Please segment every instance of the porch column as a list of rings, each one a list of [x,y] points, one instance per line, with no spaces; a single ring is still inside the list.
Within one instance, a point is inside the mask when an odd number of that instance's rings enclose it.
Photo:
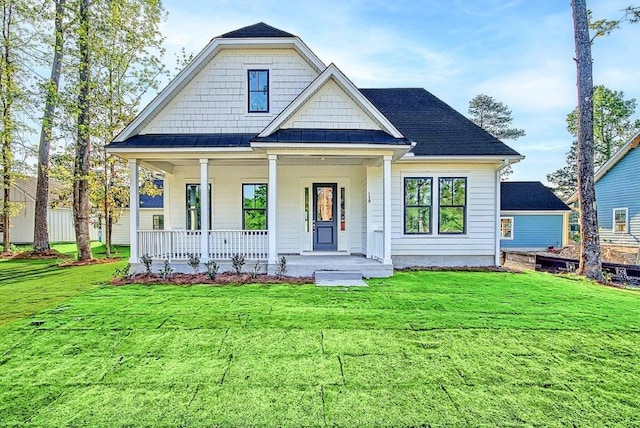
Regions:
[[[391,161],[392,157],[386,154],[383,158],[383,186],[384,190],[383,195],[383,222],[384,234],[383,238],[384,242],[384,257],[383,264],[388,265],[392,265],[391,250]]]
[[[268,157],[268,175],[269,173],[268,188],[267,217],[268,241],[268,265],[274,265],[278,262],[276,236],[277,204],[277,155],[270,154]]]
[[[209,258],[208,238],[209,224],[209,216],[210,206],[208,186],[208,159],[200,159],[200,200],[201,204],[200,209],[201,229],[200,254],[200,259],[201,263],[207,262]]]
[[[138,248],[139,211],[139,171],[137,159],[129,159],[130,185],[130,199],[129,203],[130,225],[130,254],[129,263],[138,263],[139,259]]]

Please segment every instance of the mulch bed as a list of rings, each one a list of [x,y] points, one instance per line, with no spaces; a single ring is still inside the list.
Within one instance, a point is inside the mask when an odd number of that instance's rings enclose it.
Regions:
[[[119,256],[114,258],[94,258],[90,260],[85,260],[81,261],[77,260],[63,262],[58,264],[59,267],[70,267],[79,266],[92,265],[103,264],[114,263],[120,261],[121,259]]]
[[[310,284],[314,283],[314,277],[294,277],[284,276],[280,277],[272,275],[263,274],[259,274],[253,277],[249,274],[245,274],[237,275],[231,272],[224,272],[216,275],[215,280],[210,279],[206,273],[191,274],[185,273],[175,273],[170,275],[166,282],[159,275],[154,273],[150,274],[145,273],[135,274],[127,278],[114,278],[110,284],[118,286],[129,284],[172,284],[183,285],[206,284],[220,285],[231,284],[249,284],[253,283],[268,284]]]

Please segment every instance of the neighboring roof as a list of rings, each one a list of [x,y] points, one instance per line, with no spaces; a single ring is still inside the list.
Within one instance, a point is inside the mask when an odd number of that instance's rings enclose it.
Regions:
[[[294,35],[268,25],[262,22],[256,24],[248,26],[223,34],[218,38],[268,38],[291,37],[297,37]]]
[[[410,141],[404,138],[396,138],[380,130],[345,130],[323,129],[309,129],[292,128],[288,129],[281,129],[266,137],[255,137],[252,142],[281,142],[300,143],[319,143],[340,144],[349,143],[380,144],[390,144],[405,145],[410,144]]]
[[[565,204],[548,188],[541,183],[536,181],[530,182],[514,182],[509,181],[501,183],[501,211],[570,211],[570,208]]]
[[[158,195],[152,196],[140,193],[139,198],[139,204],[140,208],[163,208],[164,204],[163,196],[163,179],[157,179],[153,180],[156,187],[158,187],[162,192]]]
[[[633,149],[637,149],[640,144],[640,132],[638,132],[625,143],[611,158],[596,171],[594,176],[595,182],[599,181],[609,171],[622,159]],[[567,200],[568,204],[578,201],[578,193],[576,190]]]
[[[512,156],[521,156],[517,152],[476,125],[454,109],[423,88],[391,88],[389,89],[359,89],[363,94],[384,114],[405,137],[417,143],[412,151],[414,155],[435,156],[485,155]]]
[[[70,194],[65,194],[64,187],[59,181],[50,178],[49,183],[49,206],[58,207],[70,207],[72,204]],[[29,176],[17,179],[14,182],[15,187],[19,189],[31,199],[35,201],[37,189],[37,178]]]
[[[201,148],[220,147],[249,147],[251,138],[255,136],[255,133],[247,134],[232,134],[227,133],[223,134],[151,134],[135,135],[120,143],[111,143],[112,148]]]

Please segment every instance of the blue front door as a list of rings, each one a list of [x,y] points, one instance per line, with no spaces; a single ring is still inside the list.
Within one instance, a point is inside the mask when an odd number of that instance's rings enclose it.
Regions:
[[[337,183],[314,183],[313,188],[313,251],[337,251]]]

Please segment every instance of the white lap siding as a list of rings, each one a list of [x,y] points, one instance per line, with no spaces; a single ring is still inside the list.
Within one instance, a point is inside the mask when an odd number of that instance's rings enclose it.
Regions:
[[[392,171],[392,253],[395,266],[412,265],[493,265],[495,246],[496,203],[495,198],[495,170],[491,167],[468,165],[437,166],[425,164],[393,164]],[[467,181],[466,232],[462,235],[438,235],[438,181],[439,177],[465,177]],[[404,177],[433,177],[432,196],[432,235],[404,235]],[[370,187],[381,187],[382,175],[375,177],[381,183]]]

